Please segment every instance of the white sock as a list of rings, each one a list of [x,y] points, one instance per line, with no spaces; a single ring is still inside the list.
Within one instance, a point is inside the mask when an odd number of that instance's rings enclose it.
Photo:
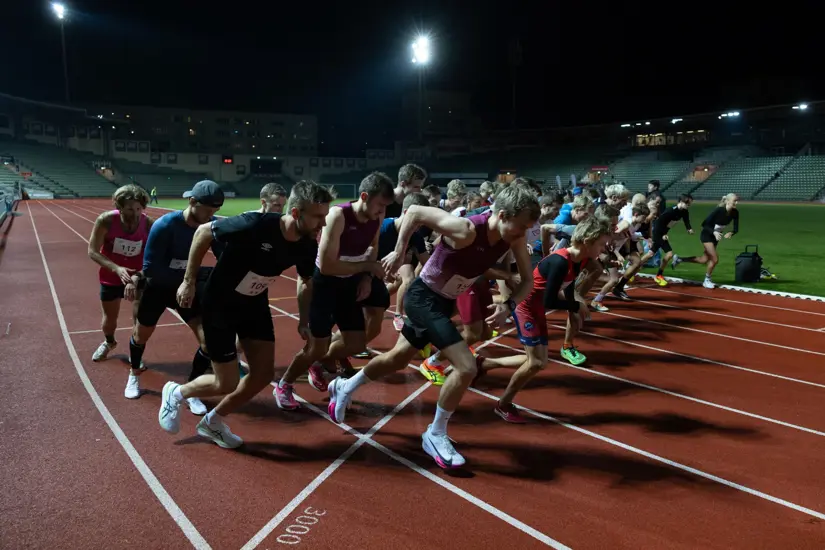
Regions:
[[[594,299],[595,302],[600,303],[604,298],[604,294],[603,294],[600,292]]]
[[[179,384],[175,389],[172,394],[172,396],[175,400],[179,402],[183,400],[184,399],[181,392],[181,387]]]
[[[215,409],[209,411],[205,416],[206,422],[209,424],[213,424],[222,423],[222,417],[215,412]]]
[[[437,407],[435,418],[431,426],[430,431],[433,435],[446,435],[448,421],[453,413],[445,410],[438,406]]]
[[[343,388],[343,392],[349,394],[354,392],[357,388],[371,381],[365,374],[363,369],[361,369],[352,377],[345,381]]]
[[[705,280],[709,281],[713,280],[711,278],[711,275],[707,274],[706,273]]]

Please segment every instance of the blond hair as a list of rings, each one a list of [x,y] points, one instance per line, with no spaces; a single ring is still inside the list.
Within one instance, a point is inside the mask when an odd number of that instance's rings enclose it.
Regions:
[[[619,216],[619,212],[616,208],[609,205],[605,203],[601,203],[595,211],[594,216],[604,223],[612,223],[613,219]]]
[[[489,197],[495,194],[496,186],[493,182],[489,181],[484,181],[479,188],[479,192],[485,200]]]
[[[588,210],[593,206],[593,201],[591,197],[583,194],[575,196],[572,202],[572,208],[580,210]]]
[[[640,204],[647,204],[647,198],[644,194],[640,193],[636,193],[633,197],[631,202],[633,206]]]
[[[119,210],[124,208],[128,201],[138,201],[144,209],[148,204],[149,200],[149,196],[145,189],[135,184],[128,184],[119,188],[113,193],[112,198],[113,203]]]
[[[717,207],[721,207],[726,206],[726,205],[728,201],[733,199],[733,197],[738,197],[738,193],[729,193],[725,195],[724,195]]]
[[[492,209],[495,214],[504,213],[507,218],[512,218],[517,216],[523,212],[528,211],[531,221],[538,221],[540,214],[540,209],[537,196],[528,187],[515,185],[517,186],[510,186],[500,191],[496,196]]]
[[[577,224],[570,241],[574,244],[589,246],[598,240],[602,236],[609,234],[610,228],[608,224],[594,216],[588,218]]]
[[[447,188],[447,199],[453,199],[465,196],[467,192],[465,183],[458,179],[454,179],[448,183]]]
[[[629,190],[625,186],[621,184],[616,184],[608,186],[605,190],[605,197],[616,197],[626,199],[630,194]]]

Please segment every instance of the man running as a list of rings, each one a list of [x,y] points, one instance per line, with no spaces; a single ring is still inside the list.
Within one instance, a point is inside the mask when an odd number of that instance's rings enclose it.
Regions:
[[[193,380],[204,373],[210,366],[210,360],[206,350],[201,322],[201,311],[199,299],[193,300],[189,307],[181,307],[176,298],[176,292],[185,275],[192,239],[198,227],[211,221],[224,202],[224,193],[214,181],[204,180],[195,184],[192,190],[184,193],[184,198],[189,198],[189,204],[184,210],[167,213],[152,224],[145,250],[141,284],[145,284],[137,314],[137,322],[130,343],[130,358],[132,370],[126,389],[126,397],[132,399],[140,397],[139,376],[141,372],[140,367],[146,344],[151,337],[162,314],[167,308],[175,310],[180,317],[191,329],[200,345],[194,356],[189,379]],[[186,401],[193,414],[202,415],[206,413],[206,406],[194,396]],[[202,268],[199,273],[200,281],[205,282],[212,268]],[[216,258],[220,258],[221,246],[213,242],[212,250]]]
[[[383,314],[389,306],[389,296],[383,280],[384,270],[377,258],[380,229],[386,207],[393,201],[393,182],[386,174],[376,172],[369,175],[361,182],[358,201],[344,203],[330,209],[322,234],[312,281],[313,289],[309,312],[310,337],[307,346],[297,353],[273,392],[278,406],[286,410],[296,410],[299,406],[293,395],[293,386],[298,377],[309,371],[309,383],[317,391],[326,391],[327,387],[322,362],[332,363],[366,349],[368,327],[373,333],[375,324],[379,332]],[[332,327],[338,325],[341,336],[332,343]]]
[[[257,211],[264,214],[269,212],[281,214],[287,199],[287,192],[282,186],[276,183],[267,183],[262,187],[259,195],[261,203],[261,208]]]
[[[180,428],[179,408],[184,399],[225,395],[220,403],[197,424],[197,432],[223,448],[237,448],[244,441],[230,431],[222,419],[250,400],[272,381],[274,373],[274,331],[269,307],[268,290],[270,283],[289,267],[296,266],[299,277],[310,283],[318,248],[317,237],[329,212],[329,206],[334,197],[328,189],[311,181],[301,181],[293,187],[290,195],[288,214],[248,212],[202,225],[197,229],[190,251],[185,276],[177,291],[177,299],[182,308],[190,308],[195,298],[199,268],[207,251],[214,242],[221,242],[225,247],[202,292],[203,330],[207,347],[210,351],[214,374],[204,375],[183,385],[168,381],[164,386],[158,419],[162,428],[169,433],[177,433]],[[235,336],[240,339],[249,364],[249,374],[239,381]],[[307,339],[306,325],[299,322],[299,335]],[[298,295],[299,304],[307,297]]]
[[[387,206],[385,214],[385,218],[397,218],[401,216],[405,197],[413,193],[420,193],[427,177],[426,171],[420,166],[413,164],[406,164],[399,169],[397,185],[393,192],[394,201]]]
[[[524,419],[512,404],[517,392],[548,364],[548,334],[546,310],[561,310],[569,312],[561,355],[573,365],[582,364],[586,359],[574,345],[574,339],[585,321],[587,306],[582,298],[574,294],[575,280],[588,263],[596,259],[604,248],[611,233],[611,228],[596,217],[591,217],[577,225],[571,239],[571,246],[554,252],[541,260],[533,272],[534,286],[527,298],[517,306],[513,314],[519,337],[526,354],[494,359],[477,356],[478,379],[489,370],[496,368],[517,368],[494,410],[497,415],[511,423],[525,423]]]
[[[521,281],[508,303],[497,304],[488,320],[500,327],[515,308],[515,303],[526,297],[533,283],[525,235],[539,217],[539,208],[536,195],[524,187],[514,186],[503,190],[497,196],[492,211],[468,218],[460,218],[436,208],[413,206],[408,212],[403,222],[395,252],[384,259],[389,272],[394,272],[405,257],[407,243],[418,224],[429,227],[442,235],[441,241],[419,276],[408,289],[406,299],[407,319],[395,347],[390,351],[372,359],[365,367],[350,379],[336,378],[329,386],[330,401],[327,412],[335,422],[343,423],[346,409],[357,387],[406,367],[417,352],[431,342],[451,361],[454,371],[442,387],[434,421],[422,435],[423,449],[443,468],[461,467],[466,461],[456,450],[447,435],[447,423],[477,372],[475,358],[451,320],[457,298],[509,249],[516,255]]]
[[[88,253],[89,257],[100,266],[99,274],[102,317],[101,327],[105,338],[91,357],[94,362],[105,360],[110,352],[117,346],[115,334],[122,298],[133,302],[133,324],[136,317],[139,303],[135,285],[132,280],[132,274],[138,272],[142,267],[146,243],[153,220],[144,213],[150,199],[145,190],[133,183],[118,188],[111,198],[116,209],[102,213],[95,222],[89,242]]]

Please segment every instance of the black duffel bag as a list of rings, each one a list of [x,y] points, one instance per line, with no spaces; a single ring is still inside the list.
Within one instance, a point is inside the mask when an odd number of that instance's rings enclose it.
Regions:
[[[736,257],[735,262],[735,278],[736,282],[754,283],[760,281],[761,277],[761,272],[763,260],[758,251],[758,245],[746,245],[745,250]]]

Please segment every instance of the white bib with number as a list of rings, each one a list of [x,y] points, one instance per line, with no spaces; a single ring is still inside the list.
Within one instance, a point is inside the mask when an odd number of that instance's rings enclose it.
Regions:
[[[142,241],[132,241],[120,238],[115,238],[113,242],[113,253],[128,257],[134,257],[139,255],[142,250]]]
[[[349,263],[362,262],[367,261],[369,257],[371,252],[371,248],[369,248],[364,254],[356,256],[339,256],[339,260],[343,262],[351,262]]]
[[[472,286],[476,279],[477,278],[466,278],[459,275],[454,275],[441,287],[441,293],[446,296],[456,298]]]
[[[271,282],[276,279],[276,276],[261,276],[249,271],[246,276],[240,281],[235,290],[239,293],[246,296],[256,296],[266,291]]]
[[[185,270],[188,264],[188,259],[183,260],[179,259],[172,259],[170,262],[169,267],[172,269],[178,269]]]

